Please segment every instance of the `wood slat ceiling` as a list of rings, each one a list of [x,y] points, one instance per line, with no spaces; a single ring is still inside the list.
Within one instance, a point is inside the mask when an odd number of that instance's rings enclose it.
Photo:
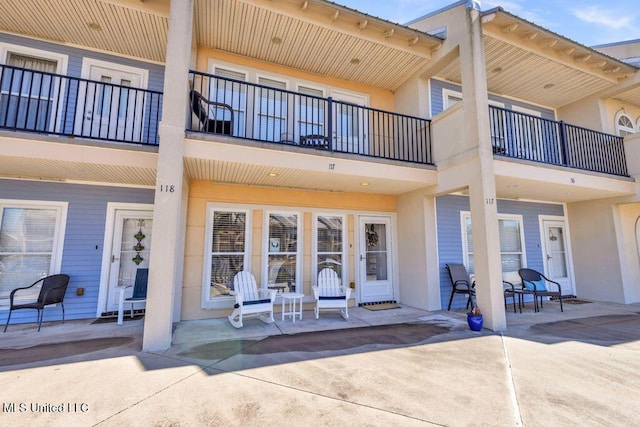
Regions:
[[[224,183],[274,187],[336,192],[352,192],[397,195],[426,186],[424,182],[414,182],[395,180],[384,178],[361,177],[336,174],[329,174],[300,169],[275,167],[243,163],[239,163],[196,158],[185,158],[185,175],[191,180],[203,180]],[[361,182],[368,182],[369,186],[361,186]],[[268,173],[276,173],[277,177],[271,177]]]
[[[146,0],[145,3],[135,0],[3,0],[0,3],[0,31],[8,32],[101,50],[153,61],[164,62],[166,49],[169,0]],[[90,28],[88,24],[97,24],[100,29],[96,30]]]
[[[155,169],[136,167],[120,166],[80,162],[6,156],[0,156],[0,176],[18,178],[60,181],[71,181],[105,183],[124,185],[149,186],[154,187],[156,180],[156,173]]]
[[[396,34],[385,38],[384,31],[394,27],[391,23],[385,27],[384,23],[369,24],[361,30],[355,22],[351,26],[351,32],[343,30],[347,24],[340,21],[344,15],[340,15],[334,22],[329,13],[331,4],[319,1],[315,6],[327,9],[307,10],[302,18],[289,11],[292,2],[280,0],[264,5],[260,2],[250,3],[234,0],[196,0],[195,25],[198,44],[220,50],[321,75],[331,76],[372,86],[394,90],[429,61],[433,49],[440,45],[437,40],[426,35],[416,43],[415,48],[410,48],[409,35]],[[281,44],[271,43],[274,36],[282,40]],[[355,58],[361,62],[357,66],[350,62]],[[276,8],[282,7],[282,13]],[[361,24],[365,20],[362,14]]]
[[[484,41],[487,81],[488,90],[492,93],[516,98],[554,108],[560,107],[610,87],[615,84],[609,79],[552,60],[547,57],[497,39],[485,34],[483,37]],[[440,72],[439,76],[449,81],[461,83],[460,66],[459,58],[453,61]]]

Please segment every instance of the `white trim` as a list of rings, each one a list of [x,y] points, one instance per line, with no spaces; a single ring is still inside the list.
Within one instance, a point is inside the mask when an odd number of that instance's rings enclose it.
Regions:
[[[616,113],[614,121],[614,125],[615,131],[617,136],[620,136],[621,130],[632,134],[637,132],[637,130],[633,120],[630,115],[626,113],[622,108]],[[631,127],[621,126],[618,121],[623,117],[626,117],[629,121],[631,123]],[[639,120],[640,122],[640,117]]]
[[[68,66],[68,55],[53,52],[29,47],[2,42],[0,42],[0,64],[6,64],[7,56],[8,53],[14,53],[58,62],[57,63],[56,74],[66,75]]]
[[[527,261],[526,246],[524,228],[524,222],[523,215],[519,214],[508,214],[498,213],[497,216],[498,221],[503,220],[515,220],[519,222],[520,239],[521,251],[519,252],[521,255],[521,268],[527,268]],[[463,263],[469,272],[469,253],[466,235],[465,221],[467,217],[471,218],[471,211],[460,211],[460,221],[462,245],[462,252]],[[500,254],[502,255],[502,251],[500,248]],[[511,251],[506,254],[512,253]],[[472,225],[472,231],[473,229],[473,223]]]
[[[62,75],[66,75],[68,67],[68,55],[52,52],[45,50],[7,43],[0,42],[0,64],[6,64],[8,53],[14,53],[55,62],[57,63],[55,74]],[[66,92],[66,79],[62,79],[58,86],[53,78],[51,84],[54,89],[51,98],[52,104],[57,106],[51,109],[51,116],[56,111],[56,118],[50,117],[51,121],[48,127],[50,132],[60,132],[60,127],[65,125],[62,120],[64,96],[59,97]]]
[[[295,292],[300,292],[303,286],[302,275],[303,270],[302,265],[304,261],[303,256],[304,240],[304,227],[303,218],[304,212],[295,210],[279,209],[272,209],[264,211],[263,219],[262,236],[261,265],[261,273],[260,287],[267,289],[269,277],[268,278],[269,269],[268,258],[270,254],[269,249],[269,218],[271,214],[297,215],[296,226],[296,244],[297,248],[296,253],[296,269]],[[287,252],[280,252],[282,253],[291,254]]]
[[[330,96],[335,99],[339,101],[365,107],[368,107],[370,99],[369,95],[367,94],[351,91],[340,88],[338,89],[332,87],[330,90]]]
[[[211,272],[211,261],[213,230],[213,212],[217,211],[232,212],[242,212],[246,214],[245,231],[244,270],[251,272],[252,244],[253,216],[253,210],[242,206],[226,203],[207,202],[205,213],[205,233],[203,257],[203,267],[201,289],[201,309],[226,309],[232,306],[236,298],[230,295],[212,298],[210,294]]]
[[[361,293],[362,293],[362,264],[360,257],[363,255],[361,249],[361,234],[360,225],[362,221],[370,218],[373,222],[377,219],[388,219],[390,227],[389,232],[389,239],[390,239],[388,252],[391,257],[391,273],[389,276],[392,283],[392,298],[399,302],[401,302],[399,274],[399,258],[397,228],[397,212],[388,213],[366,212],[361,211],[355,215],[354,222],[354,242],[355,246],[354,255],[355,273],[356,291],[355,293],[356,305],[362,301]]]
[[[66,229],[68,209],[68,202],[37,200],[0,199],[0,207],[5,208],[17,208],[40,209],[52,209],[56,210],[56,221],[52,249],[51,260],[49,268],[49,275],[54,274],[61,273],[61,268],[65,237],[66,237]],[[0,305],[0,310],[7,309],[9,306]],[[0,225],[2,218],[2,212],[0,209]]]
[[[154,208],[153,204],[126,203],[116,202],[108,202],[106,209],[105,229],[102,250],[102,259],[96,315],[97,318],[101,316],[103,310],[106,306],[108,291],[111,260],[111,252],[113,241],[115,225],[116,211],[121,210],[144,211],[149,211],[153,212]]]
[[[459,103],[452,104],[450,105],[448,100],[449,96],[451,96],[462,99],[462,92],[457,91],[447,88],[442,88],[442,105],[443,111],[448,109],[458,104]]]
[[[348,243],[348,232],[347,223],[348,219],[347,214],[339,213],[316,212],[312,214],[312,234],[311,239],[312,243],[311,250],[311,280],[312,286],[317,285],[317,275],[318,267],[317,263],[318,251],[318,242],[317,235],[318,229],[317,225],[318,221],[318,217],[338,217],[342,218],[342,250],[341,254],[342,258],[342,277],[341,277],[343,286],[348,286],[348,253],[347,249]]]
[[[135,67],[107,61],[86,57],[84,57],[82,62],[81,77],[85,79],[89,79],[91,68],[92,66],[110,69],[117,71],[138,75],[141,77],[140,86],[138,89],[147,89],[149,77],[149,70],[143,68]]]

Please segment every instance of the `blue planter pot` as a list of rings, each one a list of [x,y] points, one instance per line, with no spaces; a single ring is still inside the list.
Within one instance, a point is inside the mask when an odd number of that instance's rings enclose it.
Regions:
[[[480,316],[472,315],[468,315],[467,318],[468,324],[471,330],[474,331],[479,331],[482,329],[483,323],[483,318],[480,314]]]

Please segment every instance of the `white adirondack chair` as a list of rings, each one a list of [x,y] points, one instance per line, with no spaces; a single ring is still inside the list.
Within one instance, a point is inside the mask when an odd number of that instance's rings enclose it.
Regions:
[[[313,286],[313,291],[316,302],[316,306],[314,310],[316,319],[318,319],[320,310],[340,310],[341,315],[348,320],[348,303],[351,293],[351,288],[340,285],[339,279],[337,273],[332,269],[326,268],[321,270],[318,276],[317,286]]]
[[[274,302],[278,291],[274,290],[258,289],[255,278],[250,272],[242,271],[235,275],[234,280],[234,290],[229,293],[235,296],[236,300],[232,314],[228,316],[229,321],[234,327],[239,328],[243,327],[243,317],[249,315],[255,315],[261,320],[266,323],[270,323],[274,322],[273,311]]]

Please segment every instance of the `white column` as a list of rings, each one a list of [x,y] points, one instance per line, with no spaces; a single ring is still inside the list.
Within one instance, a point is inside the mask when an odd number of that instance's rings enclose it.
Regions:
[[[184,212],[182,208],[183,196],[183,161],[186,109],[188,101],[188,75],[192,43],[193,0],[171,1],[164,85],[162,119],[159,128],[160,139],[154,207],[153,230],[149,270],[149,279],[143,340],[143,350],[151,351],[169,348],[171,344],[174,305],[181,288],[183,255],[184,230],[182,226]]]
[[[500,251],[493,155],[490,132],[485,64],[480,16],[480,12],[475,6],[475,2],[468,2],[465,8],[466,36],[461,37],[460,53],[465,131],[465,137],[478,141],[467,141],[466,146],[471,147],[477,146],[478,155],[470,164],[472,178],[469,184],[470,206],[473,240],[477,303],[484,316],[484,326],[495,331],[506,329],[506,320],[503,302],[503,298]]]

